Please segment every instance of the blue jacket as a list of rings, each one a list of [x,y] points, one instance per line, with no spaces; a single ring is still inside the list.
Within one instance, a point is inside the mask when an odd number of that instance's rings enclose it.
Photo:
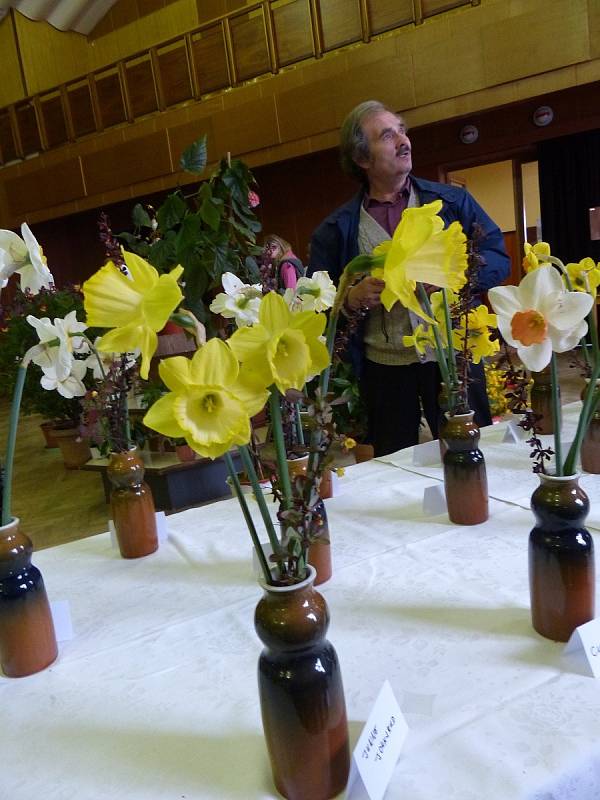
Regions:
[[[506,253],[502,232],[468,192],[460,188],[416,178],[411,175],[411,181],[417,192],[421,205],[442,198],[443,204],[440,214],[447,226],[456,220],[460,222],[466,235],[470,237],[475,221],[483,228],[484,236],[479,245],[479,254],[486,262],[480,266],[477,290],[483,292],[502,283],[510,275],[510,260]],[[358,254],[358,231],[361,205],[364,199],[364,190],[360,192],[326,218],[314,232],[311,240],[310,261],[307,272],[309,276],[318,270],[327,270],[336,285],[346,265]],[[362,373],[364,350],[362,340],[363,324],[351,341],[349,357],[359,378]]]
[[[444,202],[440,214],[447,226],[455,220],[460,222],[467,237],[471,235],[473,225],[476,221],[483,229],[485,236],[480,245],[480,254],[487,262],[480,268],[478,289],[482,292],[502,283],[510,273],[510,261],[505,250],[503,236],[498,227],[468,192],[460,188],[416,178],[411,175],[411,180],[419,196],[421,205],[440,198]],[[309,275],[318,270],[327,270],[336,285],[347,263],[358,254],[358,230],[361,205],[365,194],[361,191],[324,220],[313,234],[311,241]]]

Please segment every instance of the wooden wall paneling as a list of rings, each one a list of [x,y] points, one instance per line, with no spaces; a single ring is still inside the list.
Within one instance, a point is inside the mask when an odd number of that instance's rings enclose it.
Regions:
[[[15,106],[18,129],[24,156],[32,155],[40,152],[42,148],[41,139],[35,109],[32,101],[29,101]]]
[[[13,134],[10,111],[7,109],[0,113],[0,156],[4,164],[12,161],[18,159],[18,153]]]
[[[320,15],[324,52],[358,41],[362,40],[362,31],[360,9],[358,0],[320,0]]]
[[[235,86],[238,82],[238,77],[235,57],[234,54],[231,25],[229,18],[223,18],[221,22],[226,53],[227,66],[230,86]]]
[[[465,5],[472,5],[471,0],[420,0],[422,8],[423,17],[429,17]]]
[[[415,17],[413,0],[366,0],[368,9],[370,29],[372,34],[378,34],[399,27],[409,24],[415,21]]]
[[[96,75],[95,84],[99,109],[103,127],[107,128],[122,123],[126,121],[126,112],[122,94],[120,77],[117,69],[113,68],[106,72]]]
[[[20,217],[30,212],[62,204],[80,197],[85,194],[79,158],[72,158],[56,165],[7,180],[6,186],[9,208],[16,217]]]
[[[163,48],[157,48],[157,56],[164,102],[166,107],[172,106],[193,98],[192,88],[184,39],[179,40]]]
[[[89,84],[88,81],[68,86],[66,91],[68,104],[73,127],[73,131],[76,138],[84,136],[95,131],[96,127]]]
[[[172,173],[167,133],[164,129],[139,138],[82,156],[81,159],[87,194],[92,195],[105,193],[123,186],[134,184]]]
[[[311,31],[310,0],[276,0],[271,7],[273,16],[274,38],[279,64],[285,66],[313,56],[313,40]]]
[[[259,7],[251,11],[230,18],[230,27],[237,79],[243,81],[269,72],[271,68],[262,7]]]
[[[191,36],[191,42],[193,65],[198,85],[198,90],[201,95],[216,91],[230,86],[225,39],[223,31],[223,27],[220,23],[204,29]]]
[[[40,97],[40,107],[43,118],[47,144],[49,148],[65,143],[68,139],[67,127],[62,102],[62,98],[60,92],[54,92]]]
[[[270,71],[274,74],[278,73],[279,69],[279,60],[275,40],[275,32],[272,7],[271,6],[271,0],[263,0],[262,9],[265,33],[270,64]]]
[[[138,118],[158,110],[158,103],[153,74],[151,59],[149,55],[145,55],[139,58],[129,60],[124,63],[124,69],[126,85],[133,118]]]
[[[207,140],[207,144],[208,162],[215,162],[222,154],[216,150],[211,117],[206,117],[195,120],[191,122],[175,126],[167,129],[175,171],[179,170],[179,160],[185,149],[202,136],[206,134]]]

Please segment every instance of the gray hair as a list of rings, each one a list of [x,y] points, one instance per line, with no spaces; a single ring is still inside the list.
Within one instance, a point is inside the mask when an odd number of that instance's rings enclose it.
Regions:
[[[357,160],[367,160],[370,156],[369,144],[361,126],[366,118],[376,113],[383,112],[395,113],[379,101],[369,100],[358,104],[346,117],[342,125],[340,133],[340,157],[342,169],[348,175],[364,184],[366,183],[366,177],[363,169],[357,164]]]

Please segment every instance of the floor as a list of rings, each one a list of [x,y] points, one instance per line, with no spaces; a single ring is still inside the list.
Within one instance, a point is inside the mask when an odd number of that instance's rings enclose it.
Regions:
[[[43,437],[39,425],[42,420],[35,416],[22,416],[19,425],[17,448],[15,456],[12,513],[21,519],[22,529],[28,534],[37,550],[85,537],[108,530],[109,509],[105,503],[100,476],[96,473],[65,469],[58,449],[45,449]],[[562,402],[567,403],[579,399],[582,382],[576,371],[569,365],[567,356],[559,358],[561,381]],[[0,445],[4,454],[8,422],[8,407],[0,404]]]

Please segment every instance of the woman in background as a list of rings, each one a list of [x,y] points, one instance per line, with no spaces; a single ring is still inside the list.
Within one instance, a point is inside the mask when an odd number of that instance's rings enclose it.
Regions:
[[[304,276],[305,269],[301,261],[293,252],[289,243],[278,235],[270,235],[265,238],[262,257],[263,270],[263,285],[266,290],[274,289],[282,294],[288,288],[295,289],[298,278]]]

